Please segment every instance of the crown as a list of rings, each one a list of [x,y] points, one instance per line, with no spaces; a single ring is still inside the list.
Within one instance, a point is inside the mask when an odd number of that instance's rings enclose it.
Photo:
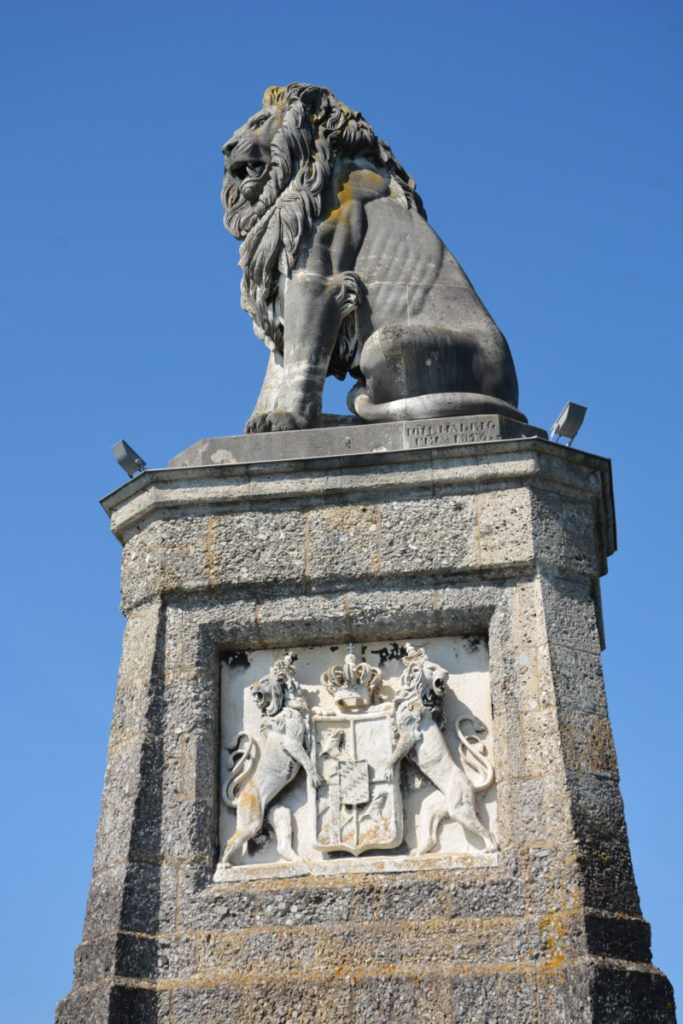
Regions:
[[[371,705],[376,692],[382,681],[381,670],[361,660],[350,650],[345,657],[343,665],[332,665],[321,675],[321,682],[332,696],[338,708],[344,711],[358,711]]]
[[[405,656],[402,659],[405,666],[407,667],[412,664],[426,659],[426,654],[424,648],[415,648],[412,644],[408,643],[405,648],[406,652]]]

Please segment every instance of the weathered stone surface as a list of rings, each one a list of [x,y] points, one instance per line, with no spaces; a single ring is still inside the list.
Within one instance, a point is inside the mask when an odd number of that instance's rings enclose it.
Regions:
[[[128,615],[92,884],[72,993],[58,1007],[58,1024],[102,1022],[295,1021],[493,1024],[614,1024],[675,1021],[670,986],[650,963],[648,928],[642,920],[630,861],[601,672],[597,579],[614,544],[608,466],[603,460],[531,437],[477,444],[295,459],[284,464],[210,465],[146,472],[106,499],[114,530],[124,543],[123,604]],[[334,873],[212,881],[219,856],[221,659],[324,645],[357,645],[468,636],[486,637],[491,711],[491,751],[496,773],[498,853],[486,861],[478,854],[447,868],[414,857],[411,870],[379,871],[373,853],[330,865]]]

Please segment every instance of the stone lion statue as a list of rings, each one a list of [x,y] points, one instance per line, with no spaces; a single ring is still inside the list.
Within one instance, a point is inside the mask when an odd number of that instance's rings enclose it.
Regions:
[[[414,182],[361,114],[350,109],[323,87],[295,83],[266,89],[262,107],[224,144],[225,170],[222,194],[227,229],[241,241],[242,304],[253,319],[255,333],[272,349],[266,379],[246,430],[252,432],[313,427],[320,423],[323,384],[328,375],[358,378],[348,397],[349,408],[365,422],[493,412],[526,421],[519,409],[516,375],[507,342],[481,302],[460,265],[429,225]]]

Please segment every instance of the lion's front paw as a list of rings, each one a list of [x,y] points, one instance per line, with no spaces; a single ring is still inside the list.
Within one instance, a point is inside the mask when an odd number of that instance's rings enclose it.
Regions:
[[[322,785],[324,780],[317,771],[313,769],[310,774],[310,779],[312,784],[314,788],[318,788]]]
[[[245,427],[245,433],[251,433],[272,432],[305,429],[315,425],[311,418],[305,415],[281,410],[276,410],[266,413],[252,415]]]
[[[287,411],[276,410],[268,414],[269,427],[267,429],[274,431],[283,431],[303,429],[313,426],[313,424],[307,416]]]
[[[245,434],[266,432],[270,430],[270,426],[268,422],[268,414],[259,413],[251,416],[245,425]]]

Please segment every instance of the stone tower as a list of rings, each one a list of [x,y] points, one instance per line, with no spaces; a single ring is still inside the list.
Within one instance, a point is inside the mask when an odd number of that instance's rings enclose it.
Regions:
[[[72,993],[57,1008],[58,1024],[196,1024],[203,1021],[390,1022],[394,1024],[672,1024],[674,1013],[671,986],[652,964],[631,865],[600,665],[601,633],[599,581],[615,543],[610,467],[605,459],[551,443],[529,426],[487,415],[222,438],[199,442],[164,469],[144,472],[103,501],[123,549],[122,602],[127,621],[90,894]]]

